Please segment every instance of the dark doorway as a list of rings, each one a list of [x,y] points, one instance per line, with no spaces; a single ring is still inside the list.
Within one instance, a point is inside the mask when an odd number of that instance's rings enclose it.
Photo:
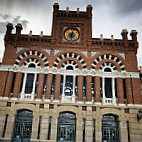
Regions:
[[[32,122],[33,116],[32,111],[28,110],[19,110],[17,113],[15,120],[14,133],[13,138],[13,142],[30,142],[30,140],[32,129]]]
[[[102,125],[102,142],[120,142],[119,131],[119,124],[118,117],[114,115],[108,114],[109,115],[105,115],[103,116]]]
[[[57,138],[57,142],[75,142],[76,138],[76,117],[74,113],[68,112],[63,112],[65,113],[60,113],[60,115],[58,121],[58,127]]]

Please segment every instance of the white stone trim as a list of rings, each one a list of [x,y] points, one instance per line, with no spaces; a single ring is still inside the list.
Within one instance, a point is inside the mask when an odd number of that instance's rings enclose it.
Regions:
[[[50,49],[43,48],[41,49],[50,55]]]
[[[22,50],[27,49],[26,47],[17,47],[17,49],[16,54]]]
[[[106,77],[123,78],[139,78],[139,72],[129,72],[123,71],[119,72],[115,71],[110,73],[111,72],[104,72],[100,70],[97,71],[92,69],[90,70],[85,69],[81,70],[78,69],[74,70],[67,70],[60,68],[50,68],[48,67],[44,68],[38,67],[40,68],[28,68],[21,66],[23,67],[19,66],[13,66],[1,65],[0,67],[0,71],[11,71],[15,72],[30,73],[42,73],[46,74],[51,73],[56,74],[67,75],[65,74],[70,75],[77,75],[88,76],[86,75],[97,76],[102,77],[102,76]]]

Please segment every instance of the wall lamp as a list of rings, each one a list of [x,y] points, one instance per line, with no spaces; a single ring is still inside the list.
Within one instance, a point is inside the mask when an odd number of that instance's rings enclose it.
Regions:
[[[139,109],[138,114],[137,112],[137,117],[138,123],[141,118],[142,120],[142,109]]]

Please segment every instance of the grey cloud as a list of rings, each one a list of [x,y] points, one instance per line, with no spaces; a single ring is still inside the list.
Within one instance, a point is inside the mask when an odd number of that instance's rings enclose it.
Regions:
[[[114,5],[113,11],[114,10],[115,10],[115,14],[119,14],[117,15],[121,14],[126,15],[141,11],[142,9],[142,0],[130,0],[126,2],[127,1],[121,0],[111,0],[110,3],[111,1]]]
[[[22,25],[24,29],[26,29],[28,25],[29,21],[25,20],[21,20],[20,22]]]
[[[21,19],[21,16],[20,15],[13,18],[12,21],[13,22],[9,21],[7,21],[5,20],[9,18],[7,17],[13,17],[8,15],[5,15],[7,14],[1,16],[6,18],[4,19],[3,17],[4,21],[2,22],[0,22],[0,34],[4,34],[6,30],[6,26],[8,22],[11,22],[13,25],[14,26],[18,24],[16,23],[21,23],[24,29],[26,29],[28,26],[29,21]]]
[[[5,20],[9,18],[11,16],[7,14],[6,14],[1,17]]]
[[[0,22],[0,34],[4,34],[6,30],[6,26],[7,22]]]
[[[21,15],[17,16],[14,18],[13,19],[12,23],[17,24],[15,23],[19,23],[21,16],[19,16]]]

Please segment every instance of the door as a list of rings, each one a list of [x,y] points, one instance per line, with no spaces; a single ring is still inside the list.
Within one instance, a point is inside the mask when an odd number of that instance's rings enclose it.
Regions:
[[[58,134],[57,138],[57,141],[60,142],[75,142],[76,134],[76,121],[75,114],[67,112],[63,113],[61,113],[58,121],[58,129],[57,136]]]
[[[32,129],[32,120],[33,116],[32,115],[32,111],[26,110],[22,110],[18,111],[18,112],[15,119],[15,124],[14,129],[13,142],[30,142],[31,133]]]
[[[119,131],[119,124],[118,117],[113,115],[108,114],[110,115],[105,115],[103,116],[102,125],[102,142],[120,142]]]

